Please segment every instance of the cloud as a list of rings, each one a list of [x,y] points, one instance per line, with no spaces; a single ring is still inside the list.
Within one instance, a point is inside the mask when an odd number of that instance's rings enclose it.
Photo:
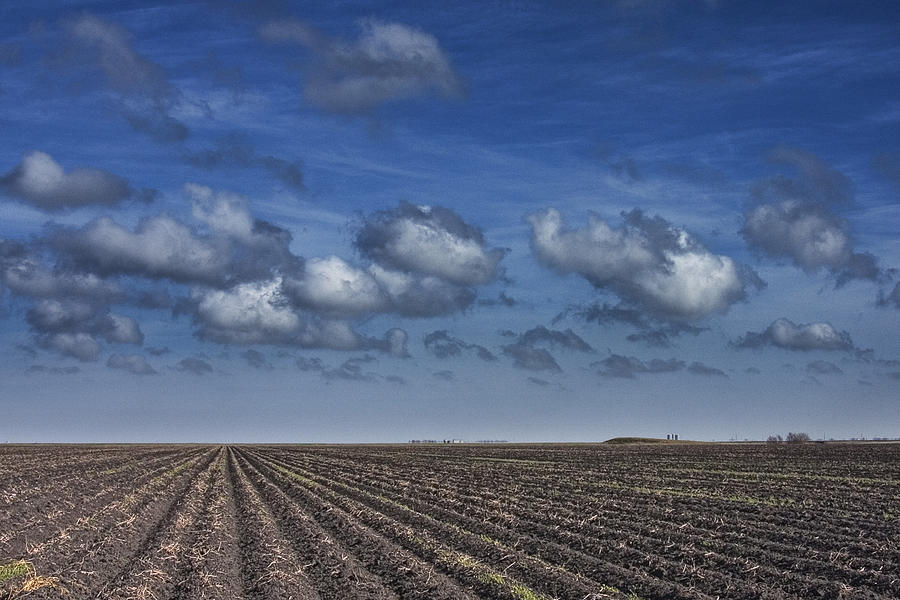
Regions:
[[[490,282],[496,277],[499,263],[505,254],[505,250],[487,248],[481,230],[465,222],[452,210],[442,207],[415,206],[402,202],[397,208],[376,213],[366,220],[356,238],[356,246],[363,255],[390,269],[433,276],[460,286],[472,286]]]
[[[366,114],[385,103],[413,98],[428,93],[437,93],[446,97],[457,97],[461,95],[463,86],[450,61],[434,36],[405,25],[368,19],[360,22],[361,36],[352,42],[328,39],[305,23],[295,20],[272,21],[259,27],[259,34],[266,42],[296,44],[309,50],[313,59],[312,67],[305,76],[304,96],[311,103],[329,112],[352,115]]]
[[[376,213],[364,221],[356,238],[356,247],[364,257],[373,261],[367,267],[354,265],[337,256],[307,259],[304,269],[284,279],[284,291],[297,306],[329,318],[362,317],[378,313],[392,313],[414,317],[427,317],[450,314],[468,308],[476,298],[472,286],[489,282],[497,276],[498,264],[506,251],[486,248],[481,230],[467,224],[452,211],[440,207],[430,208],[401,204],[397,209]]]
[[[685,231],[672,225],[660,217],[648,218],[636,209],[624,215],[625,222],[623,228],[615,229],[593,214],[585,228],[572,230],[565,228],[561,215],[556,209],[550,208],[530,215],[526,218],[532,227],[532,248],[540,263],[561,273],[577,273],[598,288],[611,290],[628,303],[657,317],[667,319],[699,318],[715,312],[723,312],[732,304],[744,298],[749,280],[743,269],[727,256],[714,255]]]
[[[599,374],[604,377],[634,379],[636,374],[651,373],[669,373],[685,369],[685,362],[674,358],[665,360],[656,358],[646,362],[632,356],[611,354],[596,364],[600,366]]]
[[[92,205],[112,206],[120,203],[135,193],[124,179],[106,171],[95,169],[75,169],[68,173],[48,154],[38,151],[33,151],[23,157],[22,162],[0,179],[0,187],[7,193],[45,211],[58,211]],[[154,193],[146,191],[137,197],[146,200],[152,199]]]
[[[224,279],[229,263],[229,252],[224,240],[198,237],[185,225],[168,216],[161,215],[143,219],[133,233],[107,217],[99,218],[78,229],[64,229],[57,232],[53,241],[57,249],[77,265],[104,275],[134,275],[155,279],[166,278],[179,283],[203,282],[216,283]]]
[[[558,371],[562,370],[549,351],[537,346],[547,344],[570,350],[588,353],[593,353],[594,349],[570,329],[564,331],[552,330],[542,326],[538,326],[519,335],[514,343],[503,346],[503,354],[514,359],[514,365],[520,368],[531,370],[547,370]]]
[[[728,378],[728,375],[720,369],[708,366],[700,362],[695,361],[687,367],[687,371],[690,373],[701,376],[714,377],[723,377]]]
[[[117,354],[112,354],[107,361],[107,366],[114,369],[123,370],[138,375],[157,375],[158,373],[146,360],[142,355],[134,354],[127,355]]]
[[[124,94],[135,94],[161,98],[171,94],[171,88],[162,68],[139,54],[132,47],[130,34],[118,24],[90,15],[84,15],[68,23],[68,32],[72,40],[93,51],[94,64],[101,70],[110,88]]]
[[[215,167],[230,166],[253,167],[265,169],[283,183],[295,190],[304,190],[304,180],[302,167],[299,161],[290,161],[270,155],[259,155],[248,142],[235,134],[230,134],[219,140],[215,148],[198,151],[188,155],[188,161],[192,166],[209,169]]]
[[[106,87],[119,95],[119,110],[133,129],[150,135],[154,140],[162,142],[175,142],[185,140],[189,134],[188,127],[170,115],[170,111],[178,96],[177,90],[171,85],[162,67],[141,55],[133,48],[131,35],[120,25],[92,15],[86,14],[67,23],[68,36],[73,45],[70,60],[80,67],[86,67],[101,72]]]
[[[523,333],[519,338],[519,344],[526,345],[532,347],[538,344],[547,343],[572,350],[589,353],[594,352],[593,348],[579,336],[570,329],[566,329],[565,331],[551,330],[543,326],[538,326]]]
[[[296,359],[296,365],[299,370],[306,372],[317,372],[324,379],[330,381],[340,380],[362,382],[376,382],[380,377],[373,373],[368,373],[363,370],[364,365],[377,361],[371,354],[348,359],[336,368],[329,367],[317,358],[300,357]],[[398,384],[402,378],[391,376],[387,380]]]
[[[192,292],[192,299],[195,303],[195,320],[199,326],[198,334],[200,338],[224,343],[251,344],[295,344],[304,328],[304,323],[288,302],[281,289],[281,278],[275,278],[269,281],[239,284],[228,290],[197,289]]]
[[[198,376],[213,373],[214,370],[211,364],[199,358],[189,357],[178,362],[175,368],[179,371],[193,374]]]
[[[363,370],[364,365],[376,360],[374,357],[368,355],[361,357],[351,358],[345,361],[337,368],[322,370],[321,375],[327,380],[339,380],[365,382],[370,382],[375,381],[379,378],[373,373],[368,373]]]
[[[189,309],[197,326],[196,334],[199,338],[225,344],[256,344],[279,345],[340,350],[380,350],[399,357],[407,356],[406,344],[407,333],[399,328],[390,329],[382,339],[360,335],[345,321],[323,318],[313,313],[303,313],[294,306],[283,289],[281,276],[269,280],[237,284],[228,289],[194,288]]]
[[[806,368],[807,372],[815,374],[842,374],[843,372],[836,364],[823,360],[817,360],[808,364]]]
[[[392,328],[385,333],[384,337],[380,340],[369,339],[366,345],[369,349],[375,349],[380,350],[392,356],[400,358],[408,358],[410,355],[407,347],[408,335],[406,331],[400,328]]]
[[[554,358],[546,349],[540,348],[534,348],[526,345],[518,344],[503,345],[503,354],[514,360],[514,366],[523,369],[537,371],[547,370],[561,372],[562,370]]]
[[[595,303],[584,307],[570,308],[556,316],[552,322],[556,323],[571,314],[588,322],[594,321],[600,324],[608,324],[618,322],[624,323],[636,327],[640,331],[628,335],[626,339],[632,342],[643,342],[646,346],[657,347],[670,347],[672,343],[672,338],[687,334],[697,336],[708,328],[693,326],[682,321],[662,322],[639,310],[620,305],[612,306],[606,303]]]
[[[94,360],[99,352],[99,346],[94,338],[101,336],[111,343],[124,343],[138,345],[143,343],[144,337],[137,322],[133,318],[109,312],[107,308],[75,300],[42,299],[36,303],[26,312],[26,319],[34,333],[43,340],[42,345],[81,359],[86,356],[93,356],[89,360]],[[54,341],[47,341],[51,336],[67,336]]]
[[[824,268],[835,276],[839,286],[853,279],[877,280],[880,274],[875,257],[871,254],[854,252],[849,225],[836,214],[835,209],[850,202],[853,196],[849,180],[842,174],[828,166],[814,155],[797,149],[783,147],[775,150],[770,156],[774,162],[792,167],[799,174],[796,179],[779,176],[758,183],[753,190],[754,201],[745,212],[743,226],[740,232],[750,247],[774,258],[789,258],[797,266],[810,274]]]
[[[37,339],[38,344],[44,348],[53,350],[63,355],[75,358],[83,362],[92,362],[97,360],[100,352],[100,345],[92,336],[86,333],[56,333],[52,334],[41,335]]]
[[[374,275],[369,271],[357,268],[336,256],[307,259],[302,278],[289,280],[285,288],[299,305],[327,314],[338,316],[349,316],[388,311],[391,303],[389,291],[384,289]]]
[[[265,370],[272,370],[273,367],[262,353],[254,349],[249,349],[241,354],[241,357],[253,368]]]
[[[804,351],[819,350],[832,350],[851,351],[854,346],[849,334],[845,331],[838,331],[828,323],[795,324],[787,319],[781,318],[774,321],[764,332],[749,332],[732,344],[739,348],[757,348],[767,346],[773,346],[790,350]]]
[[[106,281],[94,274],[62,269],[46,270],[35,257],[29,254],[22,245],[0,240],[0,282],[18,295],[42,298],[65,298],[107,302],[120,299],[124,294],[116,284]]]
[[[440,359],[442,359],[459,356],[465,351],[474,350],[477,357],[487,362],[497,361],[497,357],[485,347],[475,344],[468,343],[451,335],[445,330],[438,330],[425,335],[424,342],[425,348],[435,356]]]

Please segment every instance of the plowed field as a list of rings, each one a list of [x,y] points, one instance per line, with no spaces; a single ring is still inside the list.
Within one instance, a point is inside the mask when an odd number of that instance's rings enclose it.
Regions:
[[[520,600],[828,598],[883,599],[900,597],[900,444],[834,444],[787,445],[669,444],[655,445],[134,446],[0,446],[0,598],[141,599],[499,599]]]

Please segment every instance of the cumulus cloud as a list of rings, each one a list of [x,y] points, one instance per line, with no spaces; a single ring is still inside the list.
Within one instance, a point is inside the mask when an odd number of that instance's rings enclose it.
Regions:
[[[137,322],[133,318],[109,312],[107,308],[75,300],[42,299],[34,304],[26,313],[26,320],[43,346],[83,360],[95,360],[100,350],[95,337],[104,337],[109,343],[123,343],[139,345],[143,343],[144,337]]]
[[[685,231],[672,225],[660,217],[648,218],[636,209],[624,215],[625,222],[623,228],[615,229],[593,214],[585,228],[567,229],[559,212],[551,208],[527,216],[532,228],[532,248],[540,263],[561,273],[577,273],[598,288],[611,290],[627,302],[660,318],[673,319],[699,318],[714,312],[725,311],[729,306],[745,297],[745,287],[751,282],[744,269],[728,257],[713,254]]]
[[[202,282],[216,283],[222,280],[229,264],[229,254],[223,241],[198,237],[185,225],[168,216],[161,215],[144,219],[133,233],[107,217],[99,218],[78,229],[65,229],[57,232],[54,241],[57,248],[66,254],[77,265],[104,275],[135,275],[154,279],[167,278],[179,283]]]
[[[228,290],[206,289],[197,289],[192,292],[192,299],[196,302],[195,319],[200,326],[198,334],[201,338],[224,343],[251,344],[294,344],[305,326],[300,317],[292,308],[281,291],[281,278],[275,278],[269,281],[240,284]]]
[[[770,154],[773,161],[793,168],[798,173],[796,178],[777,176],[758,183],[753,190],[754,201],[745,212],[741,233],[750,247],[774,258],[788,258],[797,266],[810,273],[825,269],[835,276],[839,286],[853,279],[877,280],[881,274],[875,258],[872,254],[855,252],[849,226],[836,212],[837,208],[850,202],[853,196],[850,182],[844,175],[830,167],[814,155],[797,149],[782,147]]]
[[[144,356],[137,354],[124,355],[120,354],[112,354],[107,361],[107,366],[113,369],[123,370],[136,375],[157,375],[158,373],[147,361]]]
[[[126,181],[120,177],[106,171],[95,169],[74,169],[67,173],[50,155],[39,151],[35,151],[24,156],[23,161],[0,179],[0,186],[7,193],[43,210],[50,211],[57,211],[91,205],[115,205],[133,195],[133,191]],[[152,199],[152,192],[146,192],[139,197],[146,200]]]
[[[824,350],[834,350],[849,351],[855,348],[848,332],[836,330],[831,324],[822,322],[806,324],[796,324],[785,318],[776,320],[762,332],[748,332],[733,344],[739,348],[755,348],[770,346],[799,351]]]
[[[196,357],[188,357],[178,362],[175,368],[179,371],[193,374],[198,376],[213,373],[214,370],[211,364],[204,360]]]
[[[345,321],[322,318],[312,313],[304,313],[295,307],[283,289],[281,276],[268,280],[238,284],[227,289],[195,288],[192,293],[190,310],[198,327],[197,337],[225,344],[258,344],[281,345],[340,350],[380,350],[398,357],[409,356],[406,347],[407,333],[398,327],[390,330],[381,339],[360,335]]]
[[[90,334],[83,333],[59,333],[40,335],[37,339],[39,345],[47,349],[53,350],[63,355],[75,358],[83,362],[89,362],[96,361],[99,356],[101,348],[99,344]]]
[[[674,358],[664,360],[656,358],[645,362],[635,357],[615,354],[611,354],[597,364],[600,368],[598,372],[603,377],[634,379],[637,374],[652,373],[667,373],[679,371],[685,368],[685,362]]]
[[[117,285],[101,278],[94,274],[62,269],[49,270],[43,267],[39,260],[27,252],[23,245],[0,241],[0,282],[18,295],[42,298],[74,298],[100,302],[117,300],[122,297],[122,292]]]
[[[441,207],[416,206],[402,202],[397,208],[376,213],[366,220],[356,238],[356,246],[363,255],[390,269],[433,276],[460,286],[472,286],[487,283],[496,277],[499,263],[505,254],[505,250],[487,248],[481,229],[468,224],[452,210]]]
[[[498,265],[505,251],[487,248],[480,230],[467,224],[452,211],[438,207],[430,208],[401,204],[397,209],[376,213],[364,222],[356,239],[356,246],[364,257],[373,261],[367,266],[354,265],[337,256],[308,259],[302,272],[285,278],[283,289],[297,306],[331,318],[349,318],[381,313],[395,313],[416,318],[450,314],[468,308],[476,298],[472,286],[485,283],[497,276]]]
[[[489,350],[485,347],[477,344],[468,343],[450,334],[445,330],[437,330],[425,335],[424,342],[425,348],[435,356],[440,359],[460,356],[465,351],[473,351],[482,360],[489,362],[497,361],[497,357]]]
[[[370,271],[355,267],[335,255],[324,258],[311,258],[306,261],[302,278],[289,280],[286,288],[299,305],[324,313],[339,316],[349,316],[386,311],[391,303],[389,291],[384,288]]]
[[[436,93],[449,97],[460,96],[463,86],[450,61],[434,36],[409,26],[368,19],[360,22],[361,36],[353,41],[330,40],[305,23],[294,20],[271,21],[260,27],[259,34],[267,42],[301,45],[311,52],[314,64],[305,76],[304,95],[309,102],[327,111],[343,114],[364,114],[387,102],[413,98],[428,93]]]

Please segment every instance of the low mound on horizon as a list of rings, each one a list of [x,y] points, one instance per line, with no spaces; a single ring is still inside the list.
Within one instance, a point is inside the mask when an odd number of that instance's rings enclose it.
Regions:
[[[672,443],[677,443],[686,441],[688,440],[673,440],[660,438],[640,437],[617,437],[601,442],[605,444],[632,444],[643,443],[647,444]]]

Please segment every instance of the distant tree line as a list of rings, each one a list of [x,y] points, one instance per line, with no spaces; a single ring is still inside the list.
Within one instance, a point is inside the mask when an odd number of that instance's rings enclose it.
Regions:
[[[789,432],[786,439],[787,443],[802,443],[809,442],[811,439],[807,433],[801,432]],[[771,435],[766,439],[767,443],[774,444],[781,443],[786,440],[779,434],[777,435]]]

